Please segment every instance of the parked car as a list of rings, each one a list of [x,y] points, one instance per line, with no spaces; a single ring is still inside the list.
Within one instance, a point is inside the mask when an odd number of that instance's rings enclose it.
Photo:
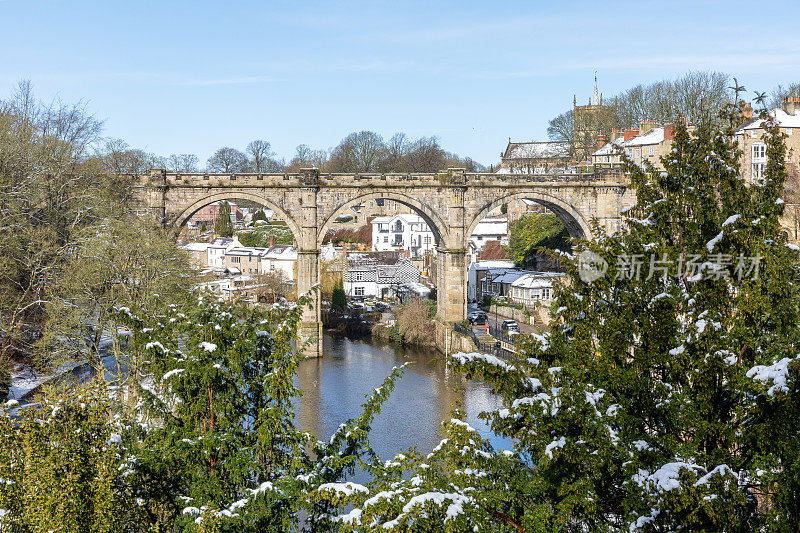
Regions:
[[[501,331],[509,333],[513,332],[516,333],[520,333],[520,329],[517,322],[513,320],[503,320],[501,327]]]
[[[486,323],[487,318],[487,314],[483,312],[479,311],[475,311],[468,313],[467,318],[470,323],[476,325],[482,325]]]

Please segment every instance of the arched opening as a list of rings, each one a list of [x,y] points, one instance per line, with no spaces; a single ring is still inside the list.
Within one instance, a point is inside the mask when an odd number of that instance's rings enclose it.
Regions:
[[[292,300],[297,297],[298,277],[298,255],[296,244],[300,238],[300,229],[293,217],[271,201],[258,195],[236,191],[230,191],[206,196],[192,203],[174,218],[172,225],[180,230],[190,224],[196,227],[201,220],[208,231],[202,234],[182,235],[190,241],[182,245],[190,254],[192,261],[200,272],[203,286],[225,298],[241,297],[254,303],[272,303],[281,299]],[[214,220],[220,216],[219,207],[223,201],[231,208],[231,236],[220,237],[214,233]]]
[[[560,199],[543,193],[515,193],[497,199],[485,205],[470,222],[465,231],[465,239],[469,265],[466,276],[469,317],[481,316],[479,320],[487,322],[487,328],[496,338],[509,334],[502,327],[502,323],[514,320],[523,333],[545,330],[549,322],[549,309],[553,299],[555,286],[563,275],[563,269],[556,254],[540,253],[539,248],[548,248],[554,251],[571,251],[571,239],[584,239],[591,235],[590,226],[581,214],[572,206]]]
[[[197,200],[187,207],[179,214],[174,218],[173,225],[177,228],[181,228],[199,211],[205,207],[223,201],[234,202],[237,200],[242,200],[259,205],[274,212],[280,220],[284,221],[291,230],[295,240],[299,242],[300,230],[299,226],[293,218],[289,214],[276,204],[268,199],[255,194],[243,192],[230,191],[210,195]]]
[[[422,313],[428,304],[432,313],[438,288],[437,249],[443,249],[447,240],[447,227],[436,211],[414,198],[395,192],[371,192],[348,200],[327,215],[319,226],[318,243],[321,251],[320,263],[323,321],[328,328],[352,331],[359,317],[372,330],[375,324],[388,323],[401,304],[413,300]],[[339,316],[348,316],[347,324],[341,324]]]

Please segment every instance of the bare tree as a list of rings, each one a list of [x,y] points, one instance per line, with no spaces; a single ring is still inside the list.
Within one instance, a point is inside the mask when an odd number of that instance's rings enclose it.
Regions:
[[[274,153],[271,148],[271,144],[264,140],[254,140],[249,143],[245,151],[249,155],[250,161],[250,166],[253,171],[259,173],[275,171],[276,162],[274,158]]]
[[[550,120],[547,131],[548,135],[551,140],[571,143],[573,142],[574,120],[574,115],[572,109],[561,114]]]
[[[800,82],[793,83],[786,87],[779,85],[773,90],[769,103],[769,108],[772,109],[780,107],[783,105],[784,101],[787,97],[800,97]]]
[[[379,171],[386,147],[381,136],[373,131],[362,131],[352,133],[345,137],[333,151],[331,156],[330,169],[335,172],[374,172]]]
[[[296,171],[302,168],[315,168],[322,169],[326,167],[328,162],[328,153],[324,150],[317,150],[311,149],[308,145],[302,144],[296,147],[295,155],[289,165],[289,171]]]
[[[229,147],[224,147],[217,150],[207,161],[207,169],[212,172],[230,173],[239,172],[247,172],[249,168],[249,162],[247,156],[240,151]]]
[[[100,160],[104,170],[114,175],[120,175],[127,174],[137,177],[146,173],[151,169],[158,166],[158,158],[153,154],[145,152],[143,150],[131,148],[126,142],[120,139],[107,139],[100,150],[98,150],[97,156]]]
[[[199,158],[193,154],[171,154],[166,160],[166,167],[169,171],[181,173],[191,173],[198,172],[199,164]]]
[[[382,164],[382,169],[386,172],[405,172],[406,160],[410,146],[408,139],[405,133],[398,132],[393,135],[386,144],[384,152],[384,156]]]

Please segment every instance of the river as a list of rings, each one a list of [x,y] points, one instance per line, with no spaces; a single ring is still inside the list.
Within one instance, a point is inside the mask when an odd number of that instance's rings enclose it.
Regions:
[[[486,384],[469,380],[445,366],[443,356],[432,350],[406,349],[392,346],[325,335],[323,341],[323,357],[304,361],[298,369],[297,384],[303,393],[296,406],[296,423],[299,429],[309,432],[326,441],[340,424],[359,415],[366,395],[381,384],[395,366],[410,362],[404,375],[374,421],[370,438],[373,449],[385,460],[416,445],[420,453],[429,453],[443,437],[441,421],[450,418],[450,413],[459,399],[467,421],[485,437],[489,437],[496,448],[511,449],[511,441],[492,434],[487,426],[478,416],[479,412],[498,409],[501,405],[500,399],[493,395]]]

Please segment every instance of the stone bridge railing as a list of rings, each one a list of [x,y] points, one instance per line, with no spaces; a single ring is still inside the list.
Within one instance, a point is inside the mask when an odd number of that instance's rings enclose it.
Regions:
[[[378,174],[366,173],[358,174],[340,173],[318,174],[309,169],[304,169],[299,173],[273,174],[260,173],[213,174],[205,173],[174,173],[161,170],[155,170],[139,179],[139,186],[159,187],[268,187],[266,188],[319,186],[326,187],[417,187],[466,186],[487,187],[528,186],[536,184],[562,184],[569,185],[592,184],[627,184],[627,178],[621,172],[606,170],[590,173],[558,174],[518,174],[470,173],[455,169],[440,173],[398,173]]]

